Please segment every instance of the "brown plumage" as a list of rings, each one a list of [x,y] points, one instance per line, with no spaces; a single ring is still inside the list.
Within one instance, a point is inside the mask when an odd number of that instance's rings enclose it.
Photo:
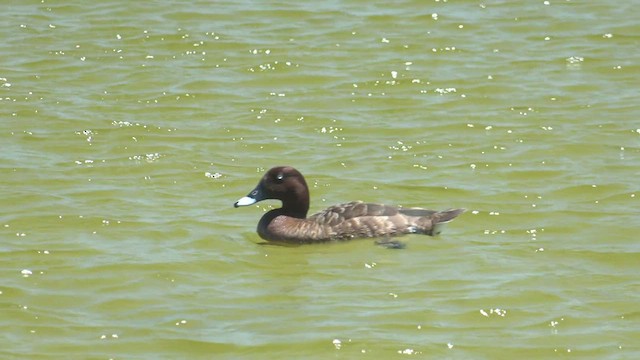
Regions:
[[[309,206],[309,190],[303,175],[292,167],[274,167],[264,175],[255,189],[235,203],[235,207],[250,205],[264,199],[276,199],[282,201],[282,207],[267,212],[259,222],[257,232],[264,240],[297,243],[309,243],[359,238],[390,237],[413,233],[431,235],[439,234],[443,224],[452,220],[466,210],[464,209],[454,209],[439,211],[417,208],[409,208],[356,201],[332,206],[322,211],[307,217]]]

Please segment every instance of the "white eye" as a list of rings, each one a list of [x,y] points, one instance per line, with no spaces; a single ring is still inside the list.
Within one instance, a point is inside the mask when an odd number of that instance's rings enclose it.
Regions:
[[[277,175],[277,180],[281,181],[282,179],[283,181],[284,175],[281,173]]]

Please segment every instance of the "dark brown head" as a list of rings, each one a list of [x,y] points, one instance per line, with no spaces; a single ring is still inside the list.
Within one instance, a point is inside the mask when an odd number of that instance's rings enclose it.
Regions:
[[[282,201],[282,207],[280,210],[282,214],[298,218],[306,218],[309,207],[309,191],[305,180],[301,173],[292,167],[286,166],[281,166],[272,168],[266,172],[254,190],[253,190],[246,196],[238,200],[233,207],[245,206],[250,205],[263,200],[273,199]]]

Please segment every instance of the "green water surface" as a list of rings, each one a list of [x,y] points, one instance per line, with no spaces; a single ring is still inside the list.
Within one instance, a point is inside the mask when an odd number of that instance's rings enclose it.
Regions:
[[[638,101],[640,32],[635,1],[340,1],[312,2],[205,1],[103,2],[5,1],[0,34],[0,359],[541,359],[640,359],[640,181],[640,108]],[[264,246],[254,230],[259,218],[277,201],[235,210],[231,204],[254,187],[264,170],[276,165],[292,165],[304,173],[311,188],[311,213],[338,202],[357,200],[433,208],[463,207],[469,209],[438,237],[408,236],[404,250],[383,249],[368,240],[296,247]]]

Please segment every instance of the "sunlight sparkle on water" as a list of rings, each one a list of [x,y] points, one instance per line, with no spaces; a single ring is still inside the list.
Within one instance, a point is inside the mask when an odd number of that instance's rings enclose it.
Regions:
[[[484,309],[480,309],[480,312],[482,316],[488,317],[491,315],[496,315],[501,317],[505,317],[507,312],[506,310],[498,308],[494,308],[496,309],[490,309],[489,312],[485,311]]]
[[[334,339],[332,342],[335,347],[335,348],[339,350],[341,347],[341,340],[337,339]]]
[[[223,176],[221,174],[217,172],[213,173],[209,172],[205,172],[205,177],[213,179],[217,179]]]
[[[413,349],[408,348],[403,350],[398,350],[398,354],[409,355],[419,354],[421,352],[418,352]]]

